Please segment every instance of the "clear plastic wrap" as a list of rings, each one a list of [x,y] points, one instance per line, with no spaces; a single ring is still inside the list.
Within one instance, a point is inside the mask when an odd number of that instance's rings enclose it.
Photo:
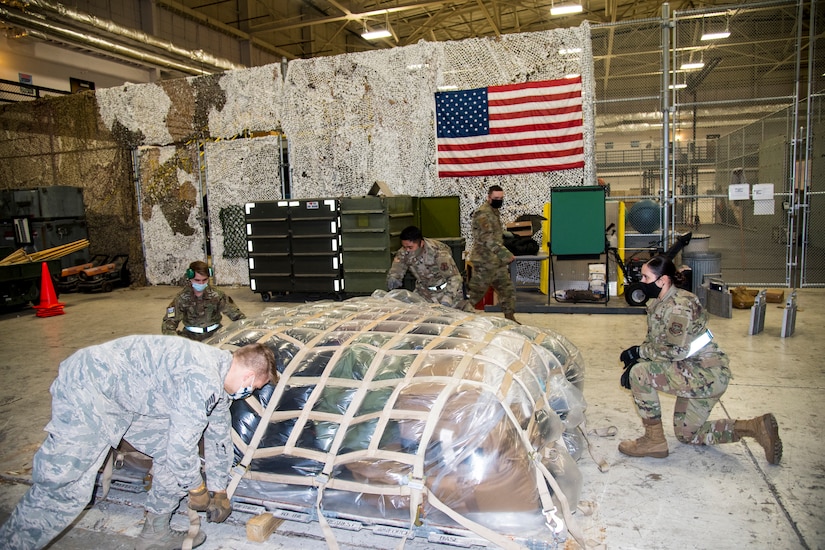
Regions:
[[[275,350],[281,377],[277,387],[266,387],[232,407],[236,462],[249,467],[235,494],[256,501],[306,506],[306,488],[314,488],[319,512],[342,517],[354,516],[376,521],[462,526],[490,539],[495,534],[541,540],[563,540],[566,531],[548,524],[547,511],[554,507],[576,507],[582,480],[573,456],[580,455],[581,442],[570,436],[584,419],[585,401],[581,391],[584,367],[575,345],[551,331],[420,302],[404,290],[337,302],[320,302],[292,308],[268,308],[259,318],[242,320],[226,327],[209,342],[228,348],[258,341]]]

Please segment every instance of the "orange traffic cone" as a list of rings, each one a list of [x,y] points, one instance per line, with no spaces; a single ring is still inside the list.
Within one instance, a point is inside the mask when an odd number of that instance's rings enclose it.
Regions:
[[[64,314],[63,308],[65,304],[58,302],[52,281],[52,278],[46,262],[42,262],[41,281],[40,304],[32,307],[38,310],[35,316],[42,317],[49,317]]]

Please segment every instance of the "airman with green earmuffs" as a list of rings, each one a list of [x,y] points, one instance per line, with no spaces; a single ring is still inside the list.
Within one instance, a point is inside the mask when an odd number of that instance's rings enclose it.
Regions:
[[[190,264],[186,272],[187,283],[185,288],[181,290],[168,306],[162,324],[162,333],[168,335],[180,335],[196,341],[204,341],[215,333],[221,326],[221,319],[223,314],[234,321],[246,317],[229,296],[220,290],[209,285],[209,279],[213,274],[212,270],[204,261],[195,261]],[[183,329],[177,329],[182,322]]]

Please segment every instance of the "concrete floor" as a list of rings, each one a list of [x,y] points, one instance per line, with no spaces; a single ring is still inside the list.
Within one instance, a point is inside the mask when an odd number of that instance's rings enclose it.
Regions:
[[[712,417],[746,418],[771,411],[777,416],[784,445],[784,459],[779,466],[768,465],[760,447],[751,440],[711,448],[680,445],[667,429],[671,454],[666,460],[623,457],[616,448],[620,439],[636,437],[642,430],[629,393],[619,386],[619,352],[641,341],[646,327],[643,315],[552,314],[518,313],[521,322],[556,329],[580,348],[586,360],[587,428],[594,430],[616,426],[618,436],[591,438],[595,455],[609,462],[609,471],[601,472],[587,454],[578,462],[584,478],[582,498],[593,510],[589,516],[580,511],[575,514],[590,549],[825,548],[825,449],[821,419],[825,346],[825,289],[799,290],[799,309],[794,336],[781,339],[782,304],[769,304],[763,334],[748,337],[749,310],[735,310],[732,320],[713,316],[710,325],[722,349],[730,355],[734,379]],[[61,360],[79,348],[129,334],[159,333],[165,306],[177,290],[169,286],[117,290],[109,294],[64,294],[59,298],[65,305],[65,315],[38,319],[32,309],[0,314],[0,472],[0,522],[5,518],[27,487],[32,457],[45,435],[42,429],[51,417],[49,388]],[[140,529],[142,495],[113,490],[111,497],[83,514],[71,529],[51,545],[55,549],[129,548]],[[223,525],[204,524],[208,537],[203,549],[326,548],[319,526],[288,521],[265,543],[247,542],[244,523],[251,516],[237,512]],[[352,533],[335,529],[341,548],[392,548],[398,541],[368,532]],[[246,288],[226,289],[249,316],[268,306]],[[407,542],[406,548],[432,548],[438,546],[419,539]],[[663,407],[668,418],[672,415],[673,399],[663,395]],[[183,526],[186,518],[180,514],[175,521]]]

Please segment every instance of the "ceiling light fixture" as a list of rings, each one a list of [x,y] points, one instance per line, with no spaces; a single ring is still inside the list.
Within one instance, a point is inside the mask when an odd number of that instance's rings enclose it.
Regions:
[[[724,39],[729,38],[730,34],[729,30],[725,30],[723,31],[706,33],[702,35],[701,40],[704,41]]]
[[[387,38],[392,36],[392,34],[389,30],[385,29],[379,29],[372,31],[366,30],[360,35],[366,40],[375,40],[383,38]]]
[[[696,70],[700,69],[704,67],[704,62],[700,61],[698,62],[692,62],[684,63],[680,66],[680,70],[686,71],[689,70]]]
[[[683,89],[687,87],[687,83],[679,83],[677,84],[673,84],[668,86],[668,89],[677,90],[679,89]]]
[[[389,22],[388,14],[386,14],[386,20],[383,28],[378,28],[374,30],[370,30],[367,25],[367,21],[363,19],[363,31],[361,35],[365,40],[375,40],[392,37],[394,34],[391,29]]]
[[[551,2],[551,8],[550,12],[552,16],[567,15],[572,14],[579,13],[583,11],[582,5],[574,2],[569,3],[565,3],[558,6],[555,6],[554,2]]]
[[[705,41],[725,39],[730,36],[729,24],[730,22],[729,18],[726,18],[724,30],[719,30],[719,26],[716,27],[716,30],[712,30],[709,32],[705,32],[705,21],[706,20],[702,19],[702,29],[703,33],[700,39],[701,41]]]

